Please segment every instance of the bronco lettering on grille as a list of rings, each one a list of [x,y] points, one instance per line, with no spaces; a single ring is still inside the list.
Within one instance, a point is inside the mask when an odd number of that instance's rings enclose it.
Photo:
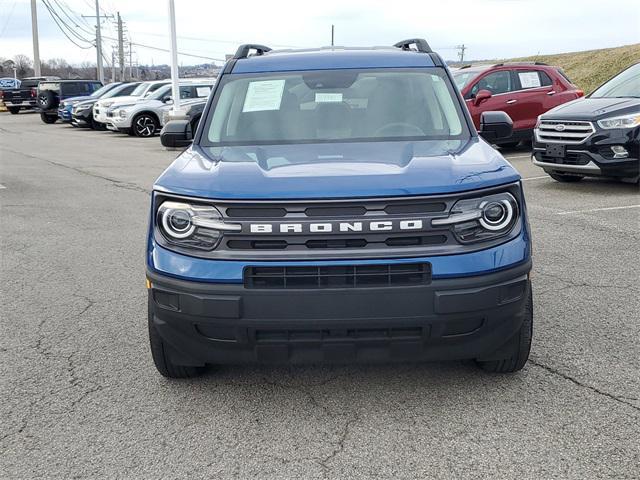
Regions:
[[[419,219],[412,219],[408,220],[401,220],[389,221],[391,220],[362,222],[363,221],[341,222],[299,223],[253,223],[249,224],[249,229],[251,233],[317,233],[334,233],[338,232],[342,233],[357,232],[412,231],[418,231],[423,229],[423,220]]]

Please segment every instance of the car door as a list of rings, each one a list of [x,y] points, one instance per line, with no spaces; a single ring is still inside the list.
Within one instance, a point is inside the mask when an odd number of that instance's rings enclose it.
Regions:
[[[466,100],[467,106],[472,116],[476,129],[480,129],[480,117],[483,112],[488,111],[504,111],[511,117],[515,124],[516,119],[514,118],[513,99],[511,95],[514,89],[512,73],[507,69],[490,71],[479,77],[470,89]],[[482,90],[488,90],[493,96],[479,101],[476,98],[477,93]]]
[[[516,89],[511,96],[512,104],[512,109],[514,112],[514,130],[518,130],[522,131],[531,130],[535,127],[537,117],[549,109],[553,101],[552,97],[554,93],[552,83],[553,83],[547,74],[541,71],[533,69],[516,69],[513,71],[514,83]]]

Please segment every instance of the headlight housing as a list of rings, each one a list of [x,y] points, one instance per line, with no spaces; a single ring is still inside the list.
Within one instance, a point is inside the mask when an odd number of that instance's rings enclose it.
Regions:
[[[204,250],[212,250],[217,246],[224,231],[239,231],[242,227],[238,224],[230,224],[224,222],[220,213],[215,207],[208,205],[199,205],[179,201],[165,200],[159,206],[156,216],[156,225],[162,236],[169,244],[189,249]]]
[[[117,113],[120,118],[126,118],[128,114],[128,111],[125,109],[119,109]]]
[[[632,114],[626,115],[603,119],[597,122],[600,127],[604,129],[618,129],[632,128],[640,125],[640,113],[636,113]]]
[[[91,108],[93,106],[91,105],[76,105],[74,108],[75,111],[77,112],[86,110]]]
[[[518,204],[514,197],[507,192],[475,198],[460,200],[454,204],[448,217],[431,220],[434,227],[449,226],[459,242],[465,244],[491,240],[508,234],[516,224],[520,216]]]

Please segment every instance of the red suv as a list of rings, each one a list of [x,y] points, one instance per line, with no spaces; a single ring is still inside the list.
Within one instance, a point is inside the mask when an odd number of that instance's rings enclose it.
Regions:
[[[538,116],[559,105],[584,96],[584,92],[574,85],[560,68],[537,62],[528,63],[504,63],[495,65],[465,66],[452,72],[456,83],[462,94],[473,119],[476,128],[480,130],[480,117],[482,112],[499,110],[507,113],[513,121],[513,136],[498,143],[505,146],[515,146],[522,140],[531,140]]]

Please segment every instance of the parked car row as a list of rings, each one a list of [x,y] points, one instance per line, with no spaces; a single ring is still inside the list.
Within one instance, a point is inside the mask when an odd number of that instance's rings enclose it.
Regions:
[[[116,82],[105,85],[95,80],[62,80],[56,77],[38,77],[29,79],[24,79],[20,88],[4,90],[3,97],[10,112],[16,115],[22,109],[32,109],[40,113],[42,121],[49,124],[61,121],[76,127],[87,127],[97,130],[110,130],[142,137],[152,137],[159,131],[173,106],[172,89],[170,80],[139,82]],[[180,80],[179,87],[182,117],[190,118],[195,128],[215,80],[211,79]]]

